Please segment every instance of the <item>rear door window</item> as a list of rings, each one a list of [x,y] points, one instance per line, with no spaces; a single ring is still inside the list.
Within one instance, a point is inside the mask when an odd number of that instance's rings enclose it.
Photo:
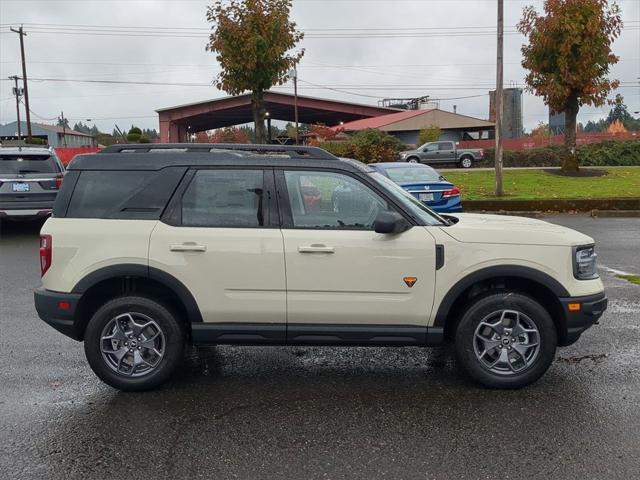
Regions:
[[[182,197],[181,213],[183,226],[206,227],[252,228],[265,226],[265,211],[264,174],[263,170],[232,170],[212,169],[212,170],[198,170]]]
[[[0,174],[20,175],[35,174],[45,174],[60,173],[53,158],[49,154],[45,155],[30,155],[8,154],[2,154],[0,157]]]

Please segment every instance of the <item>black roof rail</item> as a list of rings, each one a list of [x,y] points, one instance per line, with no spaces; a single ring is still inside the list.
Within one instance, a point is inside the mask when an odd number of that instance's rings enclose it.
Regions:
[[[185,152],[198,153],[207,153],[213,150],[236,151],[265,155],[274,154],[283,154],[295,159],[306,158],[310,158],[334,160],[339,158],[322,149],[317,147],[282,145],[242,144],[215,144],[193,143],[167,143],[165,144],[114,144],[103,149],[98,153],[147,153],[155,151],[170,150],[177,150]]]

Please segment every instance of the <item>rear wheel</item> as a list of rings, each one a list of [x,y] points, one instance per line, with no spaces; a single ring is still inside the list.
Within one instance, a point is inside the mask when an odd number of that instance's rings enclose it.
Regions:
[[[90,366],[99,378],[114,388],[126,391],[139,391],[152,389],[159,386],[169,378],[182,359],[185,339],[184,332],[175,315],[161,303],[146,297],[127,296],[111,300],[98,309],[89,322],[84,339],[85,353]]]
[[[456,332],[455,344],[458,361],[467,374],[476,381],[490,388],[521,388],[534,382],[542,376],[552,363],[557,345],[557,334],[555,326],[548,312],[535,300],[525,295],[513,292],[504,292],[489,295],[476,300],[468,306],[459,323]]]
[[[412,163],[419,163],[419,158],[417,157],[409,157],[407,160],[407,162]]]
[[[473,158],[469,156],[463,156],[460,160],[458,165],[462,168],[471,168],[473,164]]]

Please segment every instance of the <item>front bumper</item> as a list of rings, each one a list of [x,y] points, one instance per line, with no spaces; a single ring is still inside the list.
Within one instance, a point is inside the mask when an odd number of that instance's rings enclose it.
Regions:
[[[77,326],[75,315],[81,294],[66,293],[50,291],[40,287],[34,293],[35,308],[40,318],[55,329],[67,336],[75,340],[82,340],[82,332]]]
[[[608,302],[605,291],[597,294],[580,297],[574,297],[560,298],[560,300],[566,321],[566,327],[560,337],[560,346],[566,346],[575,343],[579,338],[581,334],[597,322],[607,308]]]

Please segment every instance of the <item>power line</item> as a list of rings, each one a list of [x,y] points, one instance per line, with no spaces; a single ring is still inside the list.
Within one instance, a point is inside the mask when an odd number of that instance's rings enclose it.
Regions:
[[[300,29],[305,35],[305,39],[339,39],[404,38],[493,36],[495,32],[495,26],[451,26],[449,27],[381,27],[359,28],[322,28]],[[30,23],[26,24],[31,32],[43,34],[103,36],[134,37],[198,38],[208,37],[211,33],[211,28],[197,27],[112,26],[80,24],[64,24]],[[640,30],[640,22],[630,21],[625,23],[625,30]],[[505,31],[505,35],[520,35],[519,31],[514,27]]]

